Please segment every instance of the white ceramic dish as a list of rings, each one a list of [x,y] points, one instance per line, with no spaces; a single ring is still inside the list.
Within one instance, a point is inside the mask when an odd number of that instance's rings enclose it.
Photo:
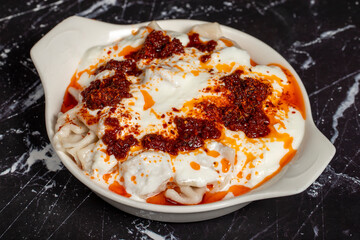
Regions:
[[[252,201],[297,194],[309,187],[322,172],[335,154],[335,148],[329,141],[315,126],[312,119],[308,95],[299,77],[287,61],[268,45],[253,37],[240,31],[225,26],[221,26],[224,36],[234,40],[244,49],[248,51],[253,60],[260,64],[277,63],[289,69],[296,78],[301,88],[306,108],[306,116],[305,135],[303,141],[294,158],[279,174],[262,186],[244,195],[231,199],[208,204],[189,206],[167,206],[138,202],[118,195],[96,184],[78,168],[74,161],[62,152],[56,151],[63,163],[72,174],[100,197],[112,205],[128,213],[141,217],[155,220],[173,222],[194,222],[218,217],[242,208]],[[131,33],[131,31],[149,23],[143,23],[132,25],[116,25],[74,16],[64,20],[43,37],[31,50],[31,57],[39,74],[45,91],[46,111],[45,115],[47,132],[51,141],[53,139],[56,120],[63,100],[64,93],[76,68],[84,52],[91,47],[110,43]],[[189,20],[164,20],[157,23],[164,29],[187,32],[193,25],[205,23],[201,21]]]

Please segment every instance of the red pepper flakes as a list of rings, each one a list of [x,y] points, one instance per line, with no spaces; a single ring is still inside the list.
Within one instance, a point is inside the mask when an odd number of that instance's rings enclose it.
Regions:
[[[88,110],[89,109],[83,108],[81,108],[78,113],[78,114],[82,116],[82,117],[86,122],[86,124],[91,125],[96,124],[98,123],[100,118],[101,113],[100,109],[97,113],[96,116],[91,115]]]
[[[101,66],[96,70],[95,74],[97,74],[105,70],[115,70],[116,72],[134,76],[137,76],[141,74],[142,72],[142,70],[138,69],[138,68],[135,61],[132,59],[131,59],[120,61],[115,60],[111,59],[105,64]]]
[[[270,131],[268,127],[270,122],[269,119],[262,109],[263,102],[270,93],[271,86],[255,79],[249,78],[248,77],[244,79],[240,77],[242,71],[237,71],[220,79],[224,84],[224,86],[229,91],[223,95],[228,99],[226,106],[217,106],[213,103],[201,102],[196,106],[203,110],[207,118],[223,124],[227,128],[233,131],[243,131],[247,137],[256,138],[266,136]]]
[[[126,79],[126,75],[131,75],[136,76],[140,75],[142,71],[138,69],[135,61],[131,59],[122,61],[110,60],[105,64],[101,66],[96,70],[95,75],[105,70],[115,70],[115,74],[111,77],[101,80],[98,79],[92,82],[88,88],[81,92],[86,107],[92,110],[101,109],[107,106],[115,106],[124,98],[129,98],[133,96],[129,92],[131,83]]]
[[[152,149],[161,151],[169,153],[173,155],[177,155],[177,151],[174,148],[174,140],[169,138],[167,138],[159,134],[147,134],[141,139],[141,143],[144,149]]]
[[[204,52],[212,52],[215,48],[217,46],[217,42],[213,40],[211,40],[207,42],[202,42],[199,37],[199,34],[197,33],[193,33],[189,35],[188,36],[190,41],[189,42],[186,47],[193,47],[198,49],[199,51]]]
[[[118,140],[117,135],[120,131],[120,129],[116,128],[111,130],[106,130],[104,135],[102,138],[103,142],[107,145],[107,149],[106,151],[108,155],[114,155],[117,160],[121,160],[126,158],[129,151],[131,147],[138,144],[138,140],[132,135],[128,135],[123,138],[125,139],[119,139]]]
[[[211,57],[211,55],[209,54],[204,54],[206,55],[202,55],[200,58],[200,61],[203,63],[207,62]]]
[[[126,158],[129,151],[131,147],[138,144],[138,140],[132,135],[128,135],[123,138],[125,139],[119,139],[118,136],[123,128],[120,125],[120,123],[118,119],[113,117],[109,117],[105,119],[104,124],[106,127],[105,133],[103,137],[102,138],[103,142],[107,145],[107,149],[106,151],[108,155],[114,155],[116,159],[121,161],[122,160]]]
[[[161,31],[157,31],[153,30],[146,38],[143,46],[139,51],[133,52],[126,56],[126,58],[133,59],[137,61],[143,59],[147,59],[151,60],[155,58],[159,58],[162,59],[167,58],[173,55],[173,54],[177,54],[184,53],[184,47],[179,40],[175,38],[171,41],[170,37]]]
[[[179,151],[187,151],[194,150],[203,146],[206,139],[217,139],[221,137],[221,133],[214,122],[208,120],[192,118],[187,118],[175,117],[175,123],[178,135],[175,139],[170,139],[158,134],[148,134],[143,137],[141,141],[142,145],[145,149],[151,149],[158,150],[169,153],[173,155],[177,155]]]
[[[220,106],[204,101],[197,105],[205,114],[205,119],[175,117],[176,132],[170,130],[177,137],[173,138],[165,137],[159,134],[147,134],[140,140],[144,149],[153,149],[177,155],[179,151],[190,151],[202,147],[205,139],[218,139],[222,135],[218,126],[223,125],[233,131],[243,130],[247,136],[253,138],[265,136],[269,133],[269,120],[262,108],[262,103],[270,93],[270,86],[250,77],[245,79],[240,78],[242,72],[238,71],[220,79],[225,84],[215,92],[221,91],[228,100],[226,105]],[[105,70],[115,70],[115,75],[103,80],[95,80],[81,93],[86,106],[92,110],[110,106],[114,107],[124,98],[133,97],[129,92],[131,82],[126,79],[126,75],[138,76],[142,72],[136,67],[136,62],[141,59],[167,58],[174,54],[184,53],[184,47],[178,39],[171,40],[163,31],[152,31],[147,37],[141,49],[126,56],[127,60],[121,61],[111,60],[97,69],[96,74]],[[127,135],[123,139],[117,138],[122,129],[118,119],[110,117],[103,123],[108,126],[102,139],[107,146],[107,154],[115,156],[119,161],[126,158],[131,147],[140,143],[133,135]],[[202,42],[199,38],[199,34],[195,33],[189,35],[190,42],[186,47],[194,47],[203,52],[212,52],[217,45],[216,41]],[[206,54],[200,57],[201,62],[207,62],[212,55]],[[180,110],[172,108],[176,112]]]
[[[120,126],[119,120],[117,118],[111,117],[109,117],[105,119],[104,124],[105,125],[111,128],[119,128]]]
[[[116,106],[124,98],[129,98],[133,96],[129,92],[131,83],[127,80],[124,74],[118,74],[111,77],[101,80],[96,80],[92,82],[88,88],[81,92],[82,97],[86,107],[92,110],[101,109],[107,106]]]

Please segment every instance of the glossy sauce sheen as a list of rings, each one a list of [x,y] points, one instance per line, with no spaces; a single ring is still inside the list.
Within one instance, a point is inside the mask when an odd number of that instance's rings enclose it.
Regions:
[[[131,148],[136,146],[141,149],[165,152],[175,156],[182,152],[190,152],[203,148],[209,156],[218,157],[219,153],[215,151],[208,151],[204,146],[206,141],[213,139],[226,143],[233,144],[224,134],[224,128],[233,131],[243,131],[249,140],[259,138],[276,139],[284,142],[284,148],[289,151],[280,161],[280,167],[273,174],[268,176],[254,188],[258,187],[278,173],[292,158],[296,152],[291,146],[292,138],[286,133],[281,134],[274,129],[273,125],[280,122],[266,114],[272,108],[266,105],[265,100],[273,91],[270,85],[258,79],[249,77],[241,77],[243,70],[239,69],[219,79],[216,85],[206,88],[204,92],[213,92],[220,96],[219,100],[215,101],[211,98],[197,99],[190,108],[196,108],[196,117],[180,117],[176,116],[173,120],[175,135],[170,137],[159,133],[145,134],[139,141],[131,134],[120,137],[122,130],[118,119],[109,117],[104,122],[106,129],[104,135],[100,138],[107,147],[107,155],[114,155],[117,160],[121,162],[125,161]],[[185,48],[177,38],[172,39],[161,31],[151,31],[141,48],[125,47],[121,53],[126,59],[121,61],[111,60],[97,67],[91,67],[89,75],[95,75],[107,70],[114,71],[113,75],[101,80],[97,79],[91,82],[87,88],[83,89],[77,82],[81,74],[74,74],[65,96],[61,111],[65,112],[77,105],[77,101],[69,92],[70,86],[81,91],[82,100],[87,108],[91,110],[99,110],[98,115],[104,107],[115,107],[125,98],[133,98],[129,90],[132,83],[127,79],[131,76],[138,76],[143,73],[135,64],[141,60],[150,61],[154,59],[163,59],[175,55],[183,54]],[[284,72],[290,83],[281,96],[281,101],[299,110],[305,120],[305,107],[300,88],[291,72],[278,64],[272,64],[280,67]],[[199,60],[205,65],[211,58],[211,54],[217,45],[216,41],[212,40],[205,42],[201,41],[197,33],[190,33],[187,48],[195,48],[204,53]],[[207,203],[222,200],[229,192],[236,196],[249,192],[251,188],[240,185],[233,185],[226,191],[206,192],[201,203]],[[154,196],[147,198],[146,202],[167,205],[175,205],[179,203],[167,200],[163,191]],[[121,183],[115,181],[108,187],[111,191],[126,197],[131,197]],[[155,102],[150,94],[145,90],[141,90],[145,103],[143,110],[151,109]],[[231,164],[227,159],[222,159],[220,163],[224,173],[229,171]],[[191,168],[196,171],[202,167],[196,162],[190,162]],[[229,66],[219,66],[218,68],[227,71]],[[232,45],[228,39],[224,42],[228,46]],[[251,60],[251,66],[258,65]],[[250,163],[252,158],[249,154],[248,159]],[[241,170],[237,176],[242,176]],[[157,116],[160,120],[163,116]],[[164,122],[164,128],[168,125]],[[193,72],[195,76],[199,73]],[[131,179],[136,183],[135,178]]]

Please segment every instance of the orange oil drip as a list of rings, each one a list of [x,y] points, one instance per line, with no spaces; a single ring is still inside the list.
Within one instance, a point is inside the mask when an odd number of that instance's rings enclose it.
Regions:
[[[200,165],[197,163],[193,161],[190,163],[191,168],[195,170],[200,170]]]
[[[282,70],[285,74],[290,84],[289,85],[285,87],[284,93],[289,93],[287,94],[283,94],[282,99],[287,102],[291,104],[291,105],[299,110],[304,120],[306,119],[306,113],[304,100],[302,94],[300,87],[293,74],[286,68],[279,64],[273,63],[268,65],[272,66],[276,66],[282,69]]]
[[[234,45],[234,44],[231,40],[224,38],[220,38],[221,41],[228,47],[230,47]]]
[[[291,150],[293,151],[289,151],[280,161],[280,166],[275,172],[268,176],[263,179],[262,181],[252,188],[253,189],[257,188],[262,185],[266,182],[268,181],[280,172],[284,166],[290,162],[295,155],[297,151],[295,150]]]
[[[136,185],[137,184],[136,180],[136,176],[132,176],[131,179],[132,182]]]
[[[124,47],[118,54],[119,58],[121,56],[125,56],[133,52],[134,52],[138,51],[141,47],[141,45],[137,47],[133,47],[129,45],[129,46]],[[116,50],[118,49],[115,49],[115,46],[114,49]]]
[[[250,62],[251,66],[255,66],[258,65],[255,61],[250,58]]]
[[[192,70],[191,72],[194,76],[198,76],[200,73],[200,71],[198,70]]]
[[[230,73],[234,66],[235,66],[235,62],[230,63],[232,64],[218,64],[215,66],[218,71],[221,72],[225,72]]]
[[[244,152],[245,156],[246,154],[246,159],[243,169],[244,169],[247,164],[252,163],[252,161],[256,159],[256,155],[255,157],[251,152]]]
[[[147,198],[146,201],[148,203],[163,205],[181,205],[173,202],[168,201],[166,197],[165,196],[165,191],[162,192],[154,196]]]
[[[143,110],[146,110],[152,107],[155,103],[153,99],[149,93],[145,90],[140,90],[143,96],[144,100],[145,104],[144,102]]]
[[[208,64],[206,63],[208,62],[204,63],[200,61],[200,69],[209,70],[210,70],[214,67],[212,65]]]
[[[72,95],[69,91],[70,86],[71,87],[78,90],[82,90],[82,88],[78,81],[83,73],[87,73],[90,75],[92,75],[95,71],[96,70],[98,65],[104,61],[105,60],[100,60],[98,64],[92,65],[87,69],[84,70],[80,72],[75,72],[71,79],[70,83],[67,88],[64,95],[63,102],[61,109],[61,112],[64,113],[76,106],[78,103],[77,101]]]
[[[207,154],[208,155],[215,158],[219,156],[220,154],[220,153],[214,150],[210,150],[212,151],[208,151],[206,152]]]
[[[112,174],[110,173],[106,174],[105,175],[104,173],[103,178],[106,183],[108,183],[108,181]]]
[[[69,93],[68,89],[67,89],[64,96],[63,103],[61,107],[61,112],[64,113],[73,108],[78,104],[78,101],[72,96],[73,95]]]
[[[246,193],[250,191],[251,189],[247,187],[240,185],[233,185],[226,191],[217,192],[213,193],[209,192],[206,192],[201,203],[210,203],[222,200],[230,191],[234,196],[238,196]]]
[[[76,89],[81,90],[81,86],[77,83],[78,79],[76,72],[72,77],[70,83],[67,88],[63,99],[63,103],[61,108],[61,112],[64,113],[76,106],[78,103],[78,102],[69,91],[70,86],[71,87]]]
[[[128,194],[125,189],[124,186],[122,186],[119,182],[115,181],[109,186],[109,190],[113,192],[123,196],[126,197],[131,197],[131,194]]]
[[[227,159],[223,158],[221,161],[222,167],[222,172],[226,173],[227,172],[228,172],[231,166],[231,164]]]

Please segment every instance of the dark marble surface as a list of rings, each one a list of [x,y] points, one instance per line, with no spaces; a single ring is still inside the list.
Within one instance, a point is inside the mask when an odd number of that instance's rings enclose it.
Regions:
[[[282,0],[274,1],[219,1],[211,0],[194,2],[186,0],[117,1],[113,0],[91,1],[52,0],[44,1],[37,0],[17,1],[2,0],[0,11],[0,168],[0,239],[222,239],[360,239],[360,159],[359,155],[360,133],[359,89],[360,79],[360,1],[319,0],[299,1]],[[262,40],[274,48],[290,62],[302,79],[309,94],[315,123],[324,134],[333,142],[337,149],[336,155],[320,177],[304,192],[294,196],[257,201],[238,211],[223,217],[198,223],[180,224],[170,224],[141,219],[122,212],[105,203],[76,179],[61,165],[50,144],[45,130],[44,113],[44,95],[41,83],[29,55],[30,48],[45,34],[59,22],[73,14],[119,24],[147,21],[152,19],[187,18],[218,22],[246,32]]]

